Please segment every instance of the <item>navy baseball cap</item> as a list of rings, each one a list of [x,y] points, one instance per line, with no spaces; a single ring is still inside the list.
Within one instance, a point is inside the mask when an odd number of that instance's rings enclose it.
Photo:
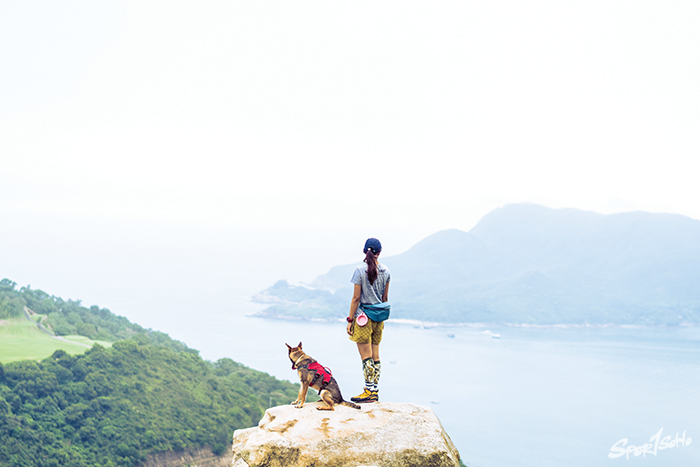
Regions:
[[[382,248],[381,243],[378,239],[374,238],[370,238],[366,240],[365,245],[363,251],[366,254],[369,249],[371,249],[375,255],[382,251],[381,250]]]

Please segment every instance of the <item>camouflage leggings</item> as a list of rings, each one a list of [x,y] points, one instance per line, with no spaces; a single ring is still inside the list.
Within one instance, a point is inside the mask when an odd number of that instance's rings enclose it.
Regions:
[[[372,358],[368,358],[363,361],[363,372],[366,383],[367,382],[378,384],[381,373],[381,363],[378,361],[374,362]]]

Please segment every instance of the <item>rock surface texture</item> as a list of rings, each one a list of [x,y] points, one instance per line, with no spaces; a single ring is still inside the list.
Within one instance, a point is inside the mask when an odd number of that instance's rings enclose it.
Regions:
[[[459,463],[459,454],[434,412],[428,408],[412,404],[383,402],[362,405],[362,411],[338,405],[333,412],[315,410],[318,403],[308,403],[301,410],[291,406],[281,406],[268,409],[257,427],[235,431],[233,439],[233,467],[361,467],[457,467]]]
[[[147,460],[140,464],[140,467],[223,467],[230,466],[230,457],[227,455],[219,456],[215,456],[210,448],[204,448],[175,452],[167,452],[150,455]]]

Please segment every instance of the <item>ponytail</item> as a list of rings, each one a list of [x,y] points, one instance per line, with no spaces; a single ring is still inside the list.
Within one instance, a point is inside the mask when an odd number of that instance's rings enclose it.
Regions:
[[[377,278],[378,274],[377,257],[380,253],[382,249],[381,242],[375,238],[369,238],[365,243],[363,251],[366,255],[364,262],[367,263],[367,273],[370,284],[372,285]]]
[[[372,248],[368,248],[366,253],[366,257],[364,260],[365,263],[367,263],[367,273],[370,284],[373,284],[376,279],[378,275],[377,260]]]

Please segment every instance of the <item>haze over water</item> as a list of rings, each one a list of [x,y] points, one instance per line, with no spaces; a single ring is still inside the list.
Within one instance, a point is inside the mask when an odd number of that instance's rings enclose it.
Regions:
[[[422,329],[388,322],[381,350],[383,368],[381,400],[417,403],[431,407],[437,413],[468,465],[474,467],[632,465],[642,463],[663,466],[694,466],[699,464],[700,424],[700,328],[488,328],[502,335],[500,341],[480,334],[484,328],[463,327]],[[195,230],[171,233],[168,229],[118,229],[118,224],[85,224],[74,230],[53,230],[52,243],[31,241],[42,233],[40,224],[15,223],[23,228],[4,232],[7,247],[0,258],[7,277],[64,298],[83,299],[83,304],[103,306],[142,325],[163,331],[201,351],[205,359],[228,357],[280,378],[295,381],[283,344],[303,341],[305,350],[334,371],[346,398],[360,392],[363,383],[356,348],[346,337],[342,322],[329,324],[266,320],[245,316],[262,308],[249,302],[249,296],[281,278],[308,277],[323,271],[318,264],[337,260],[306,254],[288,246],[304,234],[292,238],[268,233],[268,237],[221,232],[203,237]],[[636,446],[646,442],[663,427],[664,436],[683,432],[699,441],[686,447],[660,451],[654,456],[608,459],[610,448],[623,437]],[[333,251],[334,240],[324,236],[320,251]],[[273,404],[289,403],[271,396]]]
[[[680,213],[700,220],[696,171],[700,115],[699,2],[490,2],[336,2],[323,5],[256,2],[72,2],[0,4],[0,160],[0,276],[54,295],[109,309],[141,325],[169,333],[212,359],[227,357],[293,381],[282,343],[303,340],[309,352],[335,371],[347,396],[360,390],[357,352],[338,325],[248,319],[248,297],[279,280],[309,281],[332,266],[357,261],[363,239],[373,235],[385,242],[385,256],[398,254],[428,235],[446,228],[470,229],[482,216],[505,203],[530,202],[611,213],[637,210]],[[382,399],[421,403],[436,410],[469,466],[700,465],[698,328],[580,329],[490,328],[503,339],[484,338],[476,328],[421,329],[388,323],[383,350]],[[632,444],[643,444],[662,427],[668,435],[683,431],[699,440],[687,447],[663,450],[655,457],[607,458],[611,445],[624,437]]]
[[[503,337],[494,339],[481,333],[484,327],[436,327],[428,329],[388,322],[381,348],[382,372],[380,400],[417,403],[434,409],[468,465],[481,467],[536,466],[650,465],[696,466],[700,458],[700,328],[546,328],[488,327]],[[207,359],[225,355],[280,378],[296,381],[286,356],[284,344],[302,341],[307,352],[333,371],[346,398],[362,391],[362,375],[355,345],[346,338],[342,322],[328,324],[267,320],[244,316],[257,307],[241,305],[235,311],[218,313],[216,332],[192,336],[191,340]],[[692,445],[657,451],[657,456],[608,459],[611,447],[623,438],[628,438],[627,446],[647,443],[663,427],[663,436],[680,434],[699,441]]]

